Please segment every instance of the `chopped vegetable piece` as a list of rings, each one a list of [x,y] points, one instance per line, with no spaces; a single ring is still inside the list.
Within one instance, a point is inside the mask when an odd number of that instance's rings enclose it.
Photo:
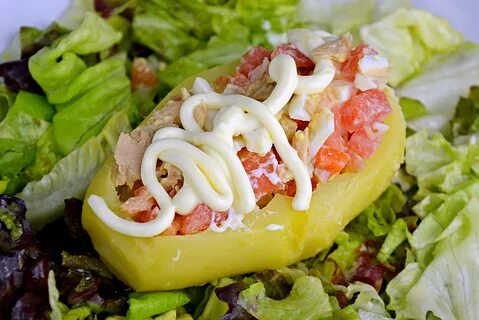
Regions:
[[[391,111],[391,107],[383,91],[379,89],[372,89],[360,93],[344,103],[341,112],[342,126],[351,133],[358,130],[367,125],[371,125],[375,122],[382,122]]]
[[[263,156],[261,156],[254,152],[250,152],[245,147],[237,153],[248,175],[257,200],[269,193],[285,189],[284,185],[280,179],[277,172],[278,160],[274,153],[270,151]]]

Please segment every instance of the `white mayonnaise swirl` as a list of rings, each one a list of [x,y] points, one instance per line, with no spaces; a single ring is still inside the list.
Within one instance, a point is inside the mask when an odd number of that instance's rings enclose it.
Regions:
[[[288,103],[294,94],[305,95],[319,93],[327,87],[334,78],[335,68],[331,60],[320,60],[317,64],[311,76],[298,76],[294,59],[288,55],[280,54],[271,61],[268,71],[276,85],[269,97],[262,102],[240,94],[220,94],[213,92],[207,83],[202,79],[195,81],[193,95],[183,103],[179,113],[183,129],[170,127],[158,130],[144,155],[141,167],[141,180],[161,208],[157,217],[145,223],[124,220],[111,211],[103,199],[95,195],[89,196],[88,203],[99,218],[112,229],[131,236],[148,237],[158,235],[170,226],[176,212],[183,215],[189,214],[198,204],[204,203],[215,211],[234,210],[237,215],[243,215],[254,210],[257,202],[250,181],[236,153],[234,138],[247,135],[253,131],[263,127],[276,150],[296,181],[297,191],[292,203],[294,210],[307,210],[312,196],[312,187],[308,169],[289,142],[276,116]],[[157,179],[156,172],[157,159],[174,165],[181,170],[184,178],[184,185],[172,199]],[[194,118],[194,109],[201,104],[207,104],[209,115],[214,115],[211,131],[204,131]]]

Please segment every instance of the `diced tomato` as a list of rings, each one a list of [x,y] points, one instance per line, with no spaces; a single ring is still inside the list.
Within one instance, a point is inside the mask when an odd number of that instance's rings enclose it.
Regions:
[[[379,89],[372,89],[360,93],[347,101],[346,101],[341,109],[341,116],[342,126],[351,133],[358,130],[363,127],[372,125],[375,122],[382,122],[392,110],[386,97],[383,91]]]
[[[144,212],[148,212],[152,210],[156,204],[156,202],[152,196],[147,191],[146,187],[142,186],[134,190],[134,196],[126,200],[121,206],[121,210],[126,213],[135,220],[137,215]]]
[[[209,226],[211,222],[212,216],[214,213],[213,221],[219,226],[224,221],[228,218],[228,212],[218,212],[214,211],[205,204],[200,204],[189,214],[184,216],[179,214],[176,214],[171,226],[167,229],[161,234],[162,236],[183,235],[194,234],[206,230]]]
[[[231,83],[242,88],[249,86],[251,75],[254,70],[263,63],[264,59],[270,59],[271,55],[271,51],[259,46],[257,46],[249,50],[241,59],[240,63],[235,72],[232,76],[227,78],[223,77],[218,78],[215,83],[218,88],[224,89],[228,83]]]
[[[187,215],[181,215],[177,214],[174,219],[177,226],[177,231],[179,235],[193,234],[207,229],[211,223],[212,215],[212,210],[205,204],[199,204],[192,212]]]
[[[228,212],[226,211],[222,211],[218,212],[214,211],[211,213],[214,214],[214,218],[213,218],[216,225],[219,226],[221,225],[223,221],[227,220],[228,216]]]
[[[156,218],[159,212],[159,208],[158,207],[154,207],[153,209],[145,211],[140,212],[134,216],[134,221],[142,223],[150,221]]]
[[[340,68],[343,78],[349,81],[354,81],[357,72],[359,67],[358,64],[360,59],[364,57],[364,55],[374,55],[379,53],[372,48],[368,47],[364,44],[360,44],[352,49],[347,59],[342,64]]]
[[[142,88],[148,88],[152,89],[156,87],[158,83],[158,78],[156,73],[154,69],[149,65],[148,61],[144,58],[134,58],[132,65],[131,72],[131,77],[132,89],[135,90]]]
[[[296,193],[296,185],[295,180],[291,180],[285,183],[284,194],[288,195],[286,196],[294,197]],[[315,190],[317,186],[318,182],[313,178],[312,177],[311,180],[312,190]]]
[[[265,58],[270,59],[271,55],[271,51],[268,50],[260,46],[258,46],[251,49],[242,57],[239,65],[237,71],[242,74],[248,78],[250,77],[250,73],[260,65],[262,64]]]
[[[280,54],[286,54],[291,56],[295,60],[297,68],[302,70],[302,72],[305,72],[305,69],[312,71],[315,66],[314,62],[305,55],[295,46],[291,44],[280,44],[273,52],[271,55],[271,59]]]
[[[341,172],[346,166],[350,158],[348,154],[344,151],[334,146],[335,143],[328,143],[329,138],[325,143],[320,149],[316,155],[315,163],[315,167],[321,169],[329,171],[332,174],[337,174]]]
[[[308,126],[310,122],[311,121],[297,120],[294,119],[294,120],[297,124],[297,129],[300,130],[304,131]]]
[[[296,193],[296,185],[295,180],[289,180],[285,185],[285,193],[287,196],[294,197]]]
[[[332,174],[339,174],[346,166],[350,158],[347,152],[343,135],[343,131],[341,123],[341,118],[340,107],[337,107],[332,110],[334,114],[335,124],[334,132],[327,139],[316,155],[314,167],[330,172]]]
[[[382,135],[378,132],[374,132],[370,127],[364,127],[356,131],[352,134],[350,139],[347,143],[347,148],[358,155],[363,159],[369,158],[374,152],[379,144],[381,140]]]
[[[242,163],[245,170],[248,175],[257,200],[265,195],[274,192],[279,191],[284,189],[284,184],[280,180],[277,172],[278,160],[273,151],[270,151],[263,156],[261,156],[256,153],[248,151],[246,148],[244,148],[238,152],[238,156]],[[279,181],[272,181],[270,177],[274,177],[274,179]]]

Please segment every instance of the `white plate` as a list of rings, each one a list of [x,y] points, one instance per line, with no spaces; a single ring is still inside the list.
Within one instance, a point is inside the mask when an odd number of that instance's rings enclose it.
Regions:
[[[18,28],[23,25],[45,28],[51,22],[60,16],[66,9],[71,0],[0,0],[0,53],[6,47],[14,35],[18,32]],[[448,19],[453,26],[465,35],[466,39],[477,42],[479,42],[479,27],[477,27],[477,16],[479,12],[479,0],[412,0],[415,6],[429,11],[436,15],[442,16]]]

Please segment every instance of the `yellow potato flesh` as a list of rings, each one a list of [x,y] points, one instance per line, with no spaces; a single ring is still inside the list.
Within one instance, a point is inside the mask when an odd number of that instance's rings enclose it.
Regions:
[[[327,183],[319,186],[314,192],[310,207],[307,212],[299,212],[292,209],[291,198],[278,195],[262,210],[248,214],[243,220],[250,230],[227,231],[223,233],[205,231],[194,235],[178,236],[160,236],[148,238],[137,238],[118,233],[110,229],[99,220],[85,201],[83,209],[82,222],[101,258],[114,274],[137,291],[169,290],[204,284],[217,278],[285,266],[315,255],[320,251],[330,246],[340,231],[383,192],[391,182],[393,176],[402,161],[405,141],[405,124],[398,102],[391,90],[387,88],[386,93],[393,110],[386,120],[389,127],[373,156],[367,160],[365,169],[358,173],[347,173],[337,176]],[[96,176],[88,189],[85,200],[93,193],[104,198],[112,210],[119,212],[120,203],[114,188],[111,175],[114,159],[110,158]],[[211,81],[222,75],[229,75],[235,69],[235,63],[207,71],[199,75]],[[178,94],[180,87],[191,87],[193,79],[189,79],[173,91],[169,96]],[[283,226],[282,230],[268,230],[267,226],[272,224]],[[159,108],[170,98],[166,97]]]

